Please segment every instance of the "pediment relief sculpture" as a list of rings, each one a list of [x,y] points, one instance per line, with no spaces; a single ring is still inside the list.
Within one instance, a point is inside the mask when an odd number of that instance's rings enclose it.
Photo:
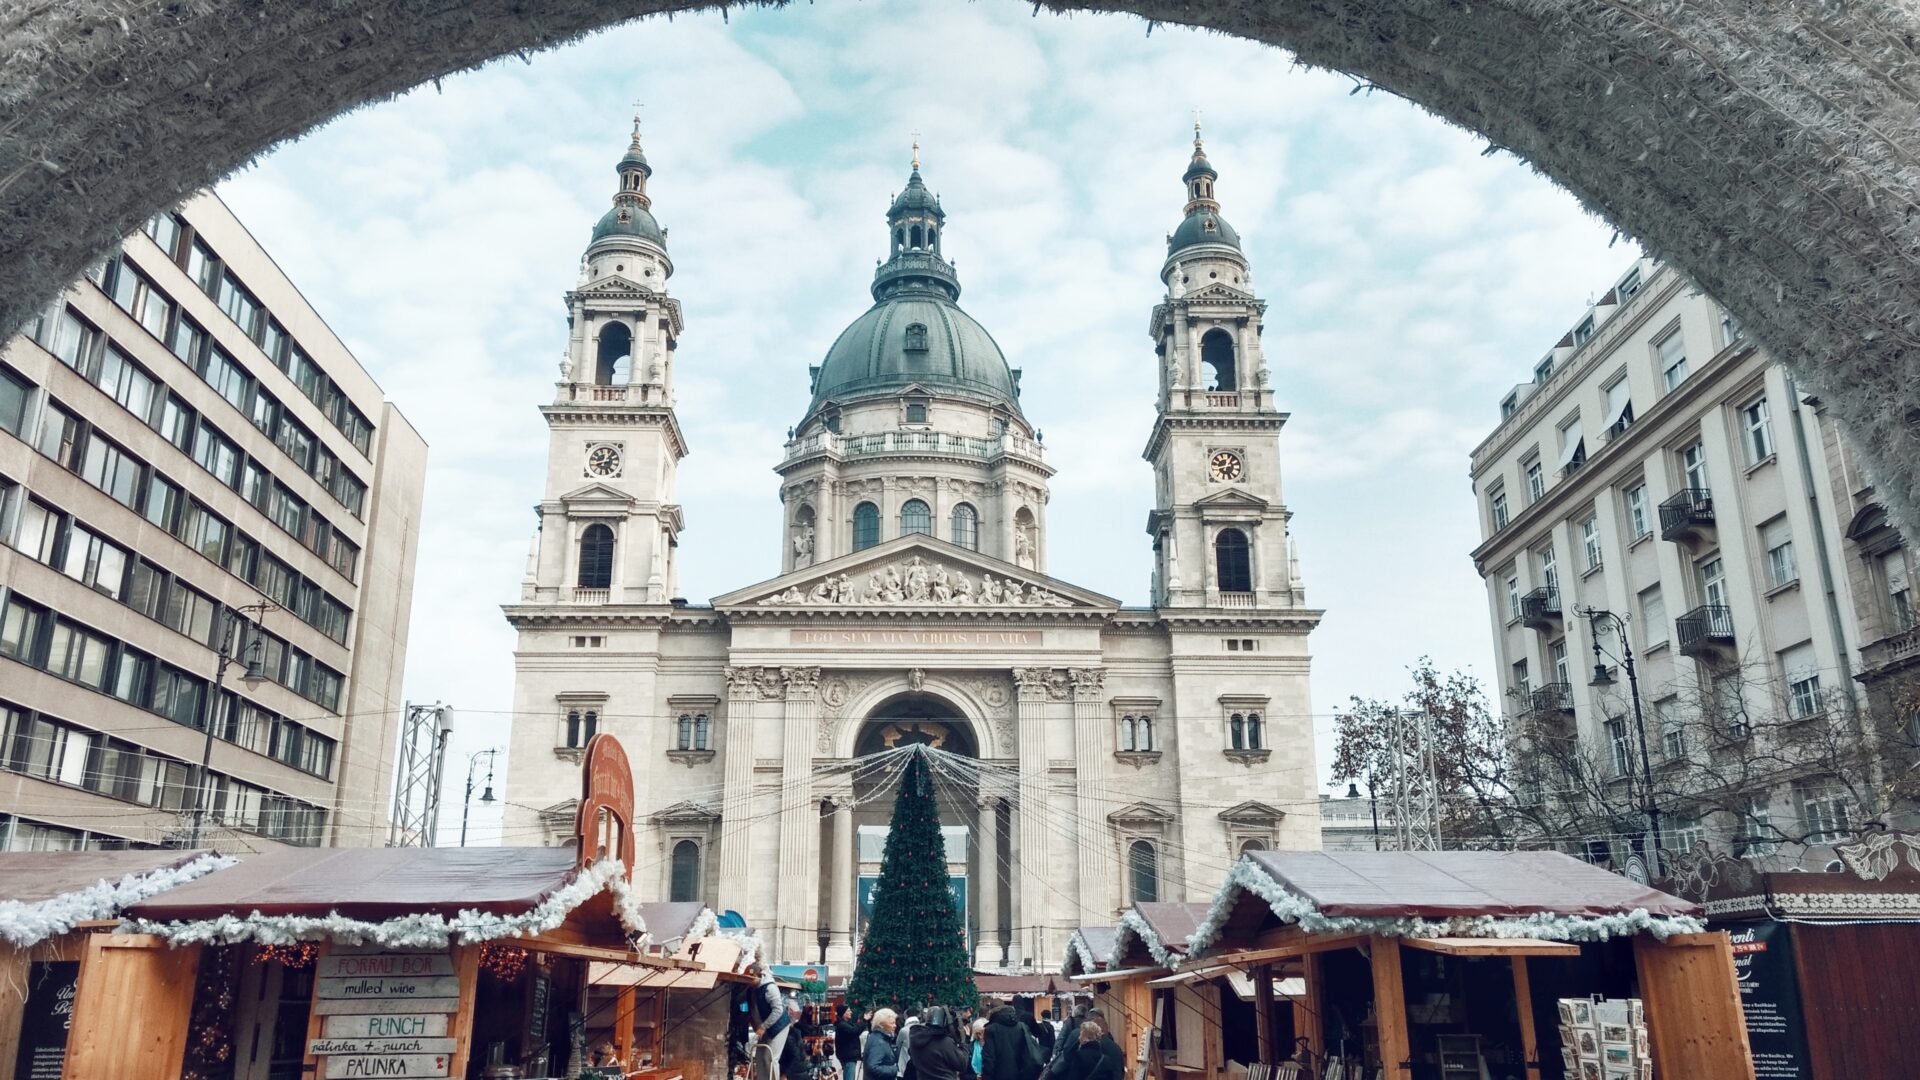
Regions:
[[[977,580],[962,569],[927,560],[917,554],[903,560],[869,569],[861,581],[846,573],[826,575],[804,588],[798,584],[759,600],[763,606],[902,606],[1071,607],[1074,601],[1040,585],[982,572]]]

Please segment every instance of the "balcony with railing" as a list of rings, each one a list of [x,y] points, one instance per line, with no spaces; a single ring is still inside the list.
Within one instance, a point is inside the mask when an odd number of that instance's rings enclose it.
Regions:
[[[1555,588],[1543,587],[1532,590],[1520,599],[1521,619],[1524,626],[1534,630],[1550,631],[1556,628],[1562,617],[1561,603]]]
[[[1861,651],[1863,673],[1862,678],[1875,678],[1897,669],[1903,669],[1920,660],[1920,624],[1910,623],[1903,628],[1863,647]]]
[[[994,439],[928,430],[896,430],[863,434],[839,434],[823,431],[787,442],[785,460],[789,462],[818,453],[826,453],[843,459],[892,454],[929,454],[987,460],[1006,455],[1044,462],[1044,448],[1039,442],[1008,432]]]
[[[571,592],[571,602],[578,604],[605,604],[610,601],[610,589],[604,588],[574,587]]]
[[[1698,535],[1702,530],[1713,526],[1715,519],[1711,491],[1705,488],[1683,488],[1658,506],[1661,529],[1661,539],[1669,541],[1683,541]]]
[[[1708,604],[1694,608],[1676,620],[1676,634],[1679,651],[1685,656],[1700,658],[1711,657],[1734,648],[1734,629],[1730,610],[1726,605]]]
[[[1255,604],[1255,594],[1251,592],[1228,592],[1224,591],[1219,594],[1220,600],[1220,606],[1230,608],[1253,608]]]
[[[1542,718],[1556,716],[1571,715],[1574,711],[1574,699],[1572,685],[1566,682],[1552,682],[1541,686],[1531,692],[1529,703],[1530,711],[1535,715]]]

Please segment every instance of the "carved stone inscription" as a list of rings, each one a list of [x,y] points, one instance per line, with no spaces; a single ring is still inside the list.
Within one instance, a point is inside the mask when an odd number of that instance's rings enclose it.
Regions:
[[[814,629],[797,628],[789,630],[790,644],[799,646],[870,647],[890,647],[909,646],[962,649],[1044,648],[1045,632],[1041,630],[971,630],[946,629],[936,630],[894,629]]]

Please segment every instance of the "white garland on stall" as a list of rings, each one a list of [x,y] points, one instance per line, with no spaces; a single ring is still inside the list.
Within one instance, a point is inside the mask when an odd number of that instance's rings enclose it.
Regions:
[[[112,917],[129,906],[238,862],[234,857],[206,853],[182,865],[123,875],[117,882],[100,881],[91,886],[38,901],[0,900],[0,938],[19,948],[28,948],[48,939],[69,932],[81,922]]]
[[[407,915],[372,923],[331,912],[324,916],[266,916],[257,911],[245,916],[223,915],[207,920],[160,922],[143,919],[123,920],[118,932],[156,934],[175,946],[200,943],[229,944],[251,941],[275,946],[317,940],[400,949],[435,949],[513,937],[533,936],[560,926],[571,912],[604,890],[612,894],[615,914],[637,949],[645,946],[646,927],[622,863],[606,858],[552,892],[524,913],[505,915],[463,909],[450,918],[436,913]]]
[[[1122,914],[1118,925],[1111,963],[1118,964],[1127,951],[1127,938],[1129,933],[1140,938],[1155,962],[1163,966],[1171,966],[1176,959],[1157,932],[1137,910],[1130,908]]]
[[[1070,953],[1078,958],[1083,972],[1089,974],[1100,970],[1100,966],[1081,932],[1075,929],[1068,939]],[[1061,973],[1063,977],[1067,975],[1066,965],[1063,963]]]
[[[735,972],[745,972],[761,959],[764,951],[764,942],[757,931],[728,928],[718,930],[718,935],[734,942],[741,950],[741,955]]]
[[[1705,923],[1696,917],[1655,915],[1643,908],[1624,913],[1595,916],[1579,916],[1544,913],[1518,917],[1474,916],[1435,920],[1412,917],[1370,916],[1326,916],[1310,901],[1285,889],[1251,859],[1235,863],[1223,888],[1216,895],[1205,919],[1189,938],[1190,956],[1199,956],[1214,945],[1230,911],[1243,892],[1250,892],[1266,901],[1275,915],[1311,934],[1353,933],[1410,938],[1458,937],[1496,937],[1579,942],[1600,941],[1647,932],[1662,940],[1672,935],[1705,932]]]
[[[693,922],[682,936],[683,941],[695,941],[713,934],[718,925],[716,914],[709,908],[704,906]]]

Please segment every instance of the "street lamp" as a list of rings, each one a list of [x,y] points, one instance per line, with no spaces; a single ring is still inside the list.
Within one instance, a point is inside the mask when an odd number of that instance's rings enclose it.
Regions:
[[[484,804],[491,804],[496,801],[493,792],[493,780],[494,758],[497,753],[497,748],[490,748],[470,754],[469,771],[465,788],[459,846],[465,847],[471,804],[473,800],[474,777],[478,760],[485,756],[489,762],[484,789],[479,801]]]
[[[1660,875],[1658,848],[1660,829],[1659,812],[1655,801],[1649,747],[1637,677],[1637,672],[1625,621],[1614,612],[1590,607],[1575,612],[1589,619],[1590,637],[1595,658],[1595,671],[1589,685],[1593,687],[1613,686],[1615,680],[1604,661],[1604,654],[1599,641],[1601,620],[1610,620],[1619,634],[1621,649],[1620,663],[1627,675],[1635,725],[1639,746],[1643,786],[1643,811],[1647,819],[1648,833],[1644,846],[1650,876]]]
[[[225,670],[238,659],[234,653],[235,635],[242,623],[252,627],[259,618],[278,608],[268,600],[228,609],[222,614],[222,627],[212,688],[202,697],[197,710],[197,722],[204,732],[203,754],[194,777],[194,805],[183,847],[190,849],[198,846],[203,832],[205,819],[210,812],[211,793],[209,781],[210,761],[215,739],[213,705],[223,689]],[[242,651],[246,656],[243,666],[242,682],[251,690],[263,679],[261,660],[262,640],[256,633],[249,642],[243,640]]]

